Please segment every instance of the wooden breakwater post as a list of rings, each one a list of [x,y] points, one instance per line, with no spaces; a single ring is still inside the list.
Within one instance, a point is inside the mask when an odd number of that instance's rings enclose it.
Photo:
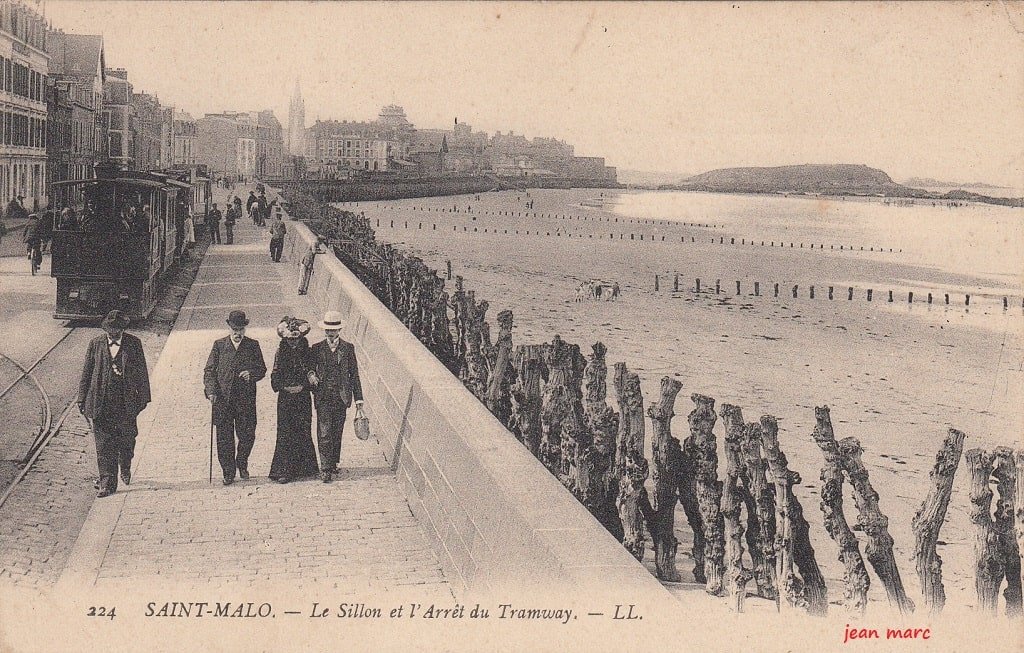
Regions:
[[[655,292],[659,291],[659,275],[655,273],[654,282],[654,288]]]
[[[607,403],[607,377],[606,348],[602,342],[592,344],[592,353],[583,372],[583,407],[585,427],[590,436],[577,437],[578,444],[574,463],[578,471],[577,496],[584,505],[619,542],[624,540],[624,532],[617,506],[621,478],[615,465],[619,416]]]
[[[736,284],[736,294],[737,296],[741,295],[741,281],[737,279]]]
[[[652,479],[654,486],[654,499],[647,523],[654,547],[656,574],[659,579],[677,583],[681,578],[675,563],[678,542],[674,535],[674,515],[677,496],[677,483],[676,478],[681,450],[680,442],[671,435],[671,420],[674,415],[673,409],[676,397],[682,386],[680,382],[670,377],[662,377],[659,401],[649,406],[647,413],[652,422],[652,456],[653,460]]]
[[[798,285],[794,285],[792,289],[792,297],[794,298],[798,298]]]
[[[873,291],[873,289],[868,289],[867,292],[867,301],[870,302],[872,301]]]
[[[755,281],[754,284],[754,295],[759,297],[760,295],[760,286],[759,282]]]
[[[853,300],[854,288],[852,287],[848,287],[848,301],[852,301]]]
[[[828,290],[828,299],[833,301],[834,297],[834,287],[829,285]]]
[[[893,292],[894,291],[890,290],[888,292],[888,303],[892,303],[894,301],[893,298]]]
[[[801,482],[799,474],[788,469],[788,460],[779,445],[777,420],[772,415],[764,415],[760,419],[762,444],[775,489],[776,531],[775,540],[777,593],[779,609],[787,607],[805,607],[812,616],[826,616],[828,608],[826,583],[816,560],[815,553],[809,537],[809,525],[804,515],[801,503],[791,489]],[[793,571],[794,563],[799,571],[799,579]]]
[[[809,288],[809,298],[811,299],[815,299],[815,288],[812,284]]]
[[[715,399],[694,393],[691,398],[696,408],[687,416],[695,450],[695,488],[705,535],[704,562],[705,587],[709,594],[720,596],[723,591],[724,549],[724,523],[721,511],[722,482],[718,478],[718,462],[716,440],[712,429],[717,419],[714,409]]]
[[[965,435],[958,430],[949,429],[946,439],[938,452],[932,469],[929,475],[931,486],[924,501],[911,522],[915,538],[914,559],[924,601],[932,615],[940,613],[944,606],[946,597],[942,580],[942,560],[937,551],[937,540],[946,515],[955,474],[961,457]]]
[[[643,561],[645,544],[645,524],[644,511],[650,506],[645,484],[649,471],[648,463],[644,455],[644,422],[643,399],[638,375],[628,370],[625,363],[619,362],[614,365],[613,383],[620,411],[618,425],[614,466],[619,482],[619,491],[616,504],[623,530],[623,546],[639,561]]]
[[[721,290],[721,281],[720,279],[716,279],[715,286],[715,293],[716,295],[720,294]]]
[[[862,461],[863,448],[856,438],[848,437],[839,442],[843,470],[852,487],[856,505],[858,509],[857,528],[867,536],[865,552],[869,562],[882,583],[890,603],[896,606],[903,615],[912,613],[915,607],[905,591],[893,551],[893,539],[888,531],[888,517],[880,510],[878,494],[871,484],[868,472]]]
[[[513,313],[506,309],[498,313],[497,320],[499,327],[498,335],[493,347],[486,354],[491,371],[488,379],[486,397],[486,405],[490,412],[497,417],[499,421],[507,427],[510,423],[512,414],[511,395],[511,388],[515,378],[515,374],[511,359],[513,346],[512,333]]]
[[[674,281],[673,288],[674,292],[678,292],[679,290],[679,275],[677,272],[674,276]]]
[[[701,282],[700,278],[696,278],[695,289],[696,294],[701,292]]]
[[[844,604],[850,612],[863,616],[867,606],[867,593],[870,581],[860,550],[858,541],[847,521],[843,509],[843,477],[840,451],[834,435],[827,406],[815,408],[816,425],[811,436],[824,455],[824,463],[820,476],[822,483],[820,494],[820,506],[823,513],[826,530],[839,547],[839,560],[844,564]]]
[[[775,282],[774,287],[774,297],[778,299],[779,293],[779,284]]]
[[[966,452],[965,457],[970,475],[970,520],[975,526],[975,582],[979,611],[994,616],[998,608],[999,590],[1005,578],[1007,586],[1004,592],[1007,616],[1018,616],[1021,611],[1020,549],[1013,537],[1013,520],[1012,505],[1016,491],[1018,471],[1013,451],[1005,447],[998,447],[991,452],[975,448]],[[993,515],[992,506],[993,492],[989,481],[994,478],[1000,496]]]
[[[744,527],[741,517],[741,510],[747,499],[747,491],[741,479],[740,440],[737,428],[728,428],[725,438],[726,473],[723,491],[721,511],[724,521],[726,580],[731,609],[739,614],[743,612],[747,590],[746,585],[753,577],[753,573],[743,566],[743,547]],[[721,407],[723,416],[731,409],[736,407],[726,404]],[[755,552],[751,550],[752,561]]]

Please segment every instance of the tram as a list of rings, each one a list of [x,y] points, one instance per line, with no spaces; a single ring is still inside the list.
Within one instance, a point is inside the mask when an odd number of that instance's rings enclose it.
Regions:
[[[52,242],[51,274],[58,281],[54,315],[55,319],[85,319],[101,317],[114,308],[133,318],[146,318],[156,304],[158,277],[172,265],[180,251],[185,212],[191,210],[192,185],[167,173],[127,171],[113,163],[97,164],[94,179],[55,182],[52,186],[51,204],[54,208],[54,228]]]

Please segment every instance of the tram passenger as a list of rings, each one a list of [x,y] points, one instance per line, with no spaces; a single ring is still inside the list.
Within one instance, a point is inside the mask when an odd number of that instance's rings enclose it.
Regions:
[[[77,219],[73,207],[67,206],[61,210],[60,214],[59,229],[66,231],[75,231],[78,227]]]

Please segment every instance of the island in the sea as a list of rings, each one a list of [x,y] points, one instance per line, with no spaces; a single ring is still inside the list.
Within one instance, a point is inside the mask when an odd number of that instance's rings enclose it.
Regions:
[[[954,201],[973,201],[1017,207],[1024,206],[1024,198],[992,197],[960,189],[942,193],[896,183],[885,171],[858,164],[806,164],[774,167],[746,167],[718,169],[696,175],[676,184],[660,185],[660,189],[737,193],[749,193],[874,196]]]

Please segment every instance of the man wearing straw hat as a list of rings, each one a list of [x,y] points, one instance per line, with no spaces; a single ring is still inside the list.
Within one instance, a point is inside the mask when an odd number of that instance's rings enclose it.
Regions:
[[[248,460],[255,442],[256,414],[256,385],[266,374],[267,370],[258,341],[245,336],[245,329],[249,322],[243,310],[232,310],[227,320],[232,334],[215,341],[204,370],[205,395],[212,403],[212,419],[216,429],[218,459],[222,468],[224,486],[234,483],[236,468],[241,479],[249,479]]]
[[[99,476],[98,497],[105,497],[114,493],[118,485],[118,470],[125,485],[130,484],[132,462],[137,434],[137,416],[151,400],[148,371],[142,343],[137,337],[124,332],[130,321],[118,310],[111,310],[100,324],[106,333],[93,339],[89,344],[81,377],[77,401],[80,412],[89,420],[94,434]]]
[[[326,338],[310,347],[310,370],[308,374],[309,383],[314,389],[314,400],[317,416],[317,441],[320,457],[320,466],[323,483],[330,483],[338,470],[337,466],[340,459],[340,447],[347,409],[354,397],[356,408],[362,407],[363,398],[354,346],[340,337],[343,319],[338,311],[328,311],[319,325],[324,330]]]

